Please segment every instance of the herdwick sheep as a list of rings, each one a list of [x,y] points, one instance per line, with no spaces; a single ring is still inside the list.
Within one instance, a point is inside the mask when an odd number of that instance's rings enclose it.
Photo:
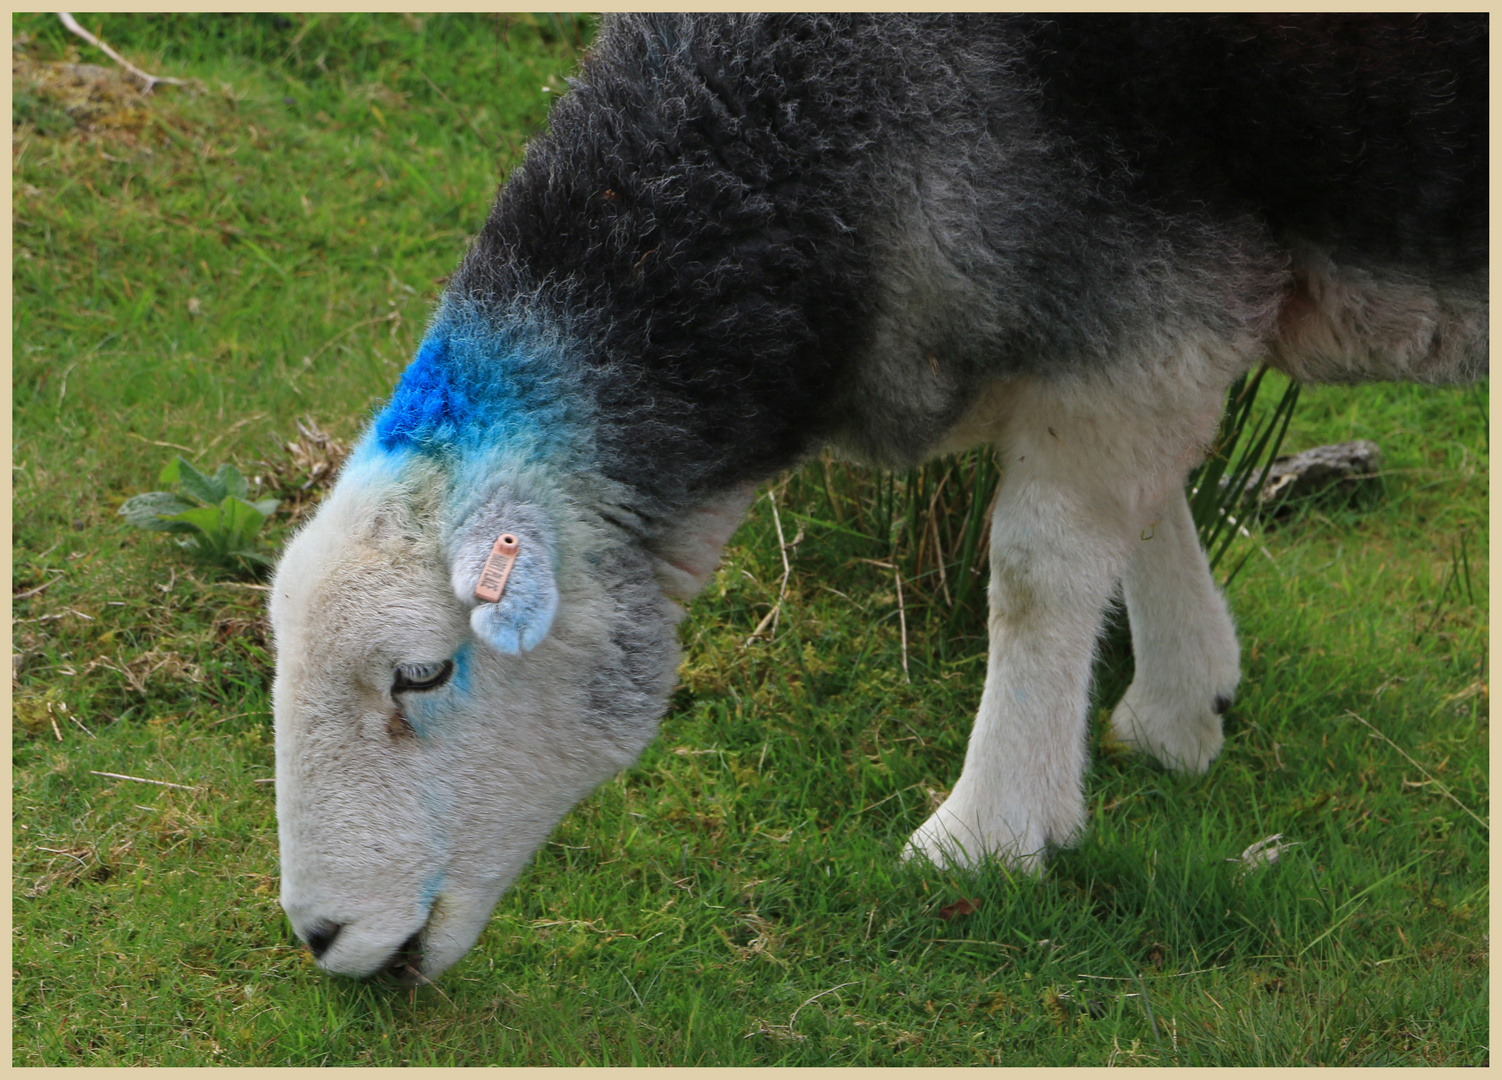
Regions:
[[[994,446],[1004,467],[990,538],[990,657],[978,716],[953,794],[912,836],[907,854],[967,868],[991,857],[1028,872],[1085,826],[1086,707],[1093,646],[1115,586],[1122,583],[1137,658],[1136,679],[1111,721],[1116,736],[1175,770],[1204,771],[1222,747],[1221,717],[1239,682],[1238,642],[1189,520],[1183,481],[1212,438],[1228,385],[1262,359],[1304,381],[1474,381],[1487,369],[1487,20],[1484,16],[914,17],[778,15],[610,17],[450,283],[414,359],[312,521],[287,545],[274,585],[276,772],[284,911],[328,971],[433,978],[471,948],[496,901],[569,808],[640,755],[664,711],[679,654],[675,626],[764,479],[827,447],[893,469],[976,445]]]

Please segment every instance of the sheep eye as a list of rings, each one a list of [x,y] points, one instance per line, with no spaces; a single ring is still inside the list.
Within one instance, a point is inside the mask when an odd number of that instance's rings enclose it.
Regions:
[[[411,691],[429,691],[439,688],[449,680],[454,670],[453,660],[446,660],[438,663],[426,664],[409,664],[397,665],[392,687],[393,694]]]

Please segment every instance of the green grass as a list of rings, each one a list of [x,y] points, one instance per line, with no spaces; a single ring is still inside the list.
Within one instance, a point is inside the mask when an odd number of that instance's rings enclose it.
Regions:
[[[347,443],[392,384],[500,178],[541,124],[590,27],[565,16],[78,16],[144,69],[199,81],[79,112],[40,74],[17,78],[14,133],[13,480],[13,1062],[27,1065],[598,1064],[1479,1064],[1488,1060],[1488,831],[1487,667],[1487,392],[1390,387],[1306,389],[1287,446],[1376,438],[1387,456],[1380,496],[1347,506],[1313,504],[1233,545],[1221,572],[1250,555],[1232,587],[1246,670],[1222,757],[1204,778],[1178,778],[1096,740],[1089,835],[1037,881],[900,868],[900,845],[957,775],[984,671],[980,576],[961,573],[973,459],[904,479],[819,463],[773,487],[792,569],[775,630],[745,643],[782,591],[783,566],[770,499],[760,499],[686,623],[683,685],[644,759],[572,812],[498,911],[476,949],[434,988],[336,982],[314,969],[278,909],[273,804],[268,652],[258,582],[194,562],[166,538],[131,529],[114,511],[180,451],[201,468],[232,460],[290,510],[307,475],[284,450],[304,415]],[[30,64],[59,60],[75,46],[50,15],[14,18]],[[1230,859],[1273,832],[1297,842],[1275,865],[1245,876]],[[1103,710],[1130,670],[1118,631],[1105,645],[1098,692]]]

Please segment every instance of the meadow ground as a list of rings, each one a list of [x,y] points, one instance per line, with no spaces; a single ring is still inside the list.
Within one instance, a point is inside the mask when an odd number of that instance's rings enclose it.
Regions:
[[[565,16],[79,16],[142,68],[193,80],[146,96],[50,16],[13,17],[13,1059],[16,1064],[1483,1064],[1488,1058],[1487,390],[1386,387],[1305,390],[1286,447],[1372,437],[1387,455],[1379,492],[1348,504],[1312,503],[1236,542],[1220,569],[1245,561],[1230,590],[1243,638],[1245,676],[1221,758],[1204,778],[1176,777],[1095,737],[1088,836],[1038,880],[899,867],[900,845],[957,775],[984,668],[980,576],[964,557],[971,460],[893,479],[821,462],[769,486],[684,626],[683,686],[643,760],[572,812],[498,911],[476,949],[435,987],[335,982],[315,970],[278,909],[266,628],[258,579],[196,562],[164,536],[131,530],[115,511],[179,452],[207,470],[232,460],[283,506],[267,532],[274,548],[410,355],[436,294],[589,37],[590,22]],[[1098,693],[1103,716],[1131,668],[1118,628],[1103,647]],[[1275,864],[1249,872],[1236,857],[1272,833],[1292,844]],[[784,591],[776,624],[747,642]]]

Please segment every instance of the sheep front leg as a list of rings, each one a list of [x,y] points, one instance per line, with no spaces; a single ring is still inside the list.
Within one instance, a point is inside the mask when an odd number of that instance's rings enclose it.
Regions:
[[[947,800],[912,836],[907,854],[966,868],[992,856],[1030,872],[1040,870],[1047,846],[1067,844],[1079,834],[1085,822],[1083,780],[1087,764],[1087,705],[1094,648],[1106,606],[1140,532],[1150,525],[1161,487],[1149,493],[1140,477],[1122,476],[1103,455],[1063,452],[1057,445],[1064,420],[1012,435],[992,525],[990,552],[989,660],[983,695],[959,780]]]

